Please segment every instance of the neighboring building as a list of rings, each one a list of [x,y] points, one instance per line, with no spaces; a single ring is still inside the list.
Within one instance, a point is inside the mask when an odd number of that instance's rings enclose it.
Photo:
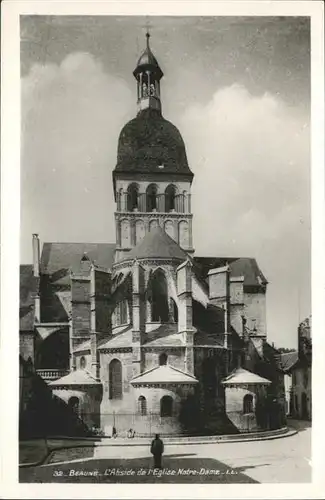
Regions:
[[[311,318],[307,318],[298,326],[298,351],[281,354],[281,366],[283,370],[286,396],[286,413],[292,417],[307,420],[311,420],[312,414],[312,349],[311,322]]]
[[[278,366],[277,353],[266,341],[266,297],[267,281],[253,258],[195,257],[192,232],[191,191],[193,176],[188,164],[184,142],[177,128],[164,118],[161,111],[160,83],[163,73],[149,46],[149,34],[146,47],[133,73],[137,83],[138,115],[121,130],[118,145],[117,164],[113,173],[115,204],[116,243],[44,243],[41,253],[38,235],[33,235],[33,266],[21,266],[21,354],[31,358],[37,371],[48,383],[55,395],[70,405],[89,427],[98,426],[107,433],[114,425],[119,433],[133,427],[138,434],[161,434],[244,432],[280,427],[284,422],[284,396],[283,375]]]
[[[298,352],[296,351],[286,353],[282,353],[280,357],[281,366],[283,370],[284,376],[285,398],[286,402],[286,406],[285,408],[287,416],[292,416],[294,412],[293,411],[293,405],[292,396],[293,392],[292,383],[292,370],[298,360]]]

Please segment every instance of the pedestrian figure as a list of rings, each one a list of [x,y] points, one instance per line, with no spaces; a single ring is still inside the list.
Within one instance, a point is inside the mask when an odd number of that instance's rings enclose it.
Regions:
[[[154,460],[154,468],[158,468],[161,469],[162,467],[162,455],[164,451],[164,445],[162,440],[160,439],[159,434],[155,434],[155,439],[152,440],[151,447],[151,452],[153,456]]]
[[[127,436],[129,438],[133,438],[135,434],[135,432],[131,427],[128,431]]]
[[[117,431],[115,426],[113,426],[112,431],[112,437],[115,438],[117,437]]]

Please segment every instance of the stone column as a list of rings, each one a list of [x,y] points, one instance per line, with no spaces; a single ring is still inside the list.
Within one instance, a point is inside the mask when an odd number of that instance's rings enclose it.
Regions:
[[[179,230],[179,220],[175,218],[173,221],[174,227],[174,237],[175,241],[179,244],[180,239]]]
[[[117,218],[115,219],[116,231],[116,243],[118,248],[120,248],[121,244],[121,223],[119,218]]]
[[[131,247],[135,246],[136,244],[136,228],[135,219],[132,218],[130,221],[130,239]]]
[[[143,360],[142,345],[144,340],[145,330],[145,315],[146,311],[145,294],[145,270],[136,259],[132,268],[132,317],[133,321],[132,338],[132,352],[133,374],[135,376],[143,372]]]
[[[140,90],[139,99],[141,99],[143,97],[142,92],[142,74],[141,72],[139,76]]]
[[[148,323],[152,321],[152,309],[151,304],[149,300],[147,300],[146,303],[146,322]]]

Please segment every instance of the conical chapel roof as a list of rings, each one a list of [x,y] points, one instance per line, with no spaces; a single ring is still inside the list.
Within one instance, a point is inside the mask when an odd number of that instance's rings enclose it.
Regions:
[[[237,368],[239,369],[234,370],[230,375],[225,378],[222,382],[223,385],[248,385],[250,384],[267,385],[271,384],[271,381],[254,373],[242,368]]]
[[[126,256],[126,260],[135,259],[146,259],[150,258],[173,259],[186,260],[189,256],[162,228],[156,227],[148,232],[144,237]]]

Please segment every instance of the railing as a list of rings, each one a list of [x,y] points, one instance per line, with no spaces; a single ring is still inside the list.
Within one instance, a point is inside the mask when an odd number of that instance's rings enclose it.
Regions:
[[[47,381],[48,380],[56,380],[68,374],[68,370],[58,369],[40,369],[36,370],[36,372],[40,377]]]

